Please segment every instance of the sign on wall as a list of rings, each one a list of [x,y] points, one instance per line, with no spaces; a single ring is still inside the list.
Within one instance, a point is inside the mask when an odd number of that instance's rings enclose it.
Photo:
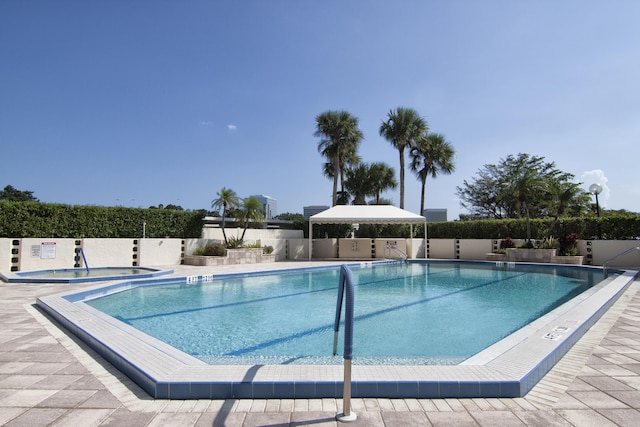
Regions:
[[[43,259],[55,259],[56,257],[56,242],[43,242],[41,243],[40,254],[40,258]]]

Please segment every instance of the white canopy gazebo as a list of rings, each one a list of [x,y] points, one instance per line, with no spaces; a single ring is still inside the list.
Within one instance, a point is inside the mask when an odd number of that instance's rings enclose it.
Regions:
[[[411,224],[411,235],[413,224],[424,224],[424,237],[426,246],[427,234],[427,226],[425,217],[396,207],[391,205],[338,205],[310,217],[309,222],[309,260],[312,259],[313,224]]]

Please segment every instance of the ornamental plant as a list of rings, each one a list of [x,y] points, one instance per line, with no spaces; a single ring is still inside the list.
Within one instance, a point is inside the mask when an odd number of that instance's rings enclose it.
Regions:
[[[572,256],[580,254],[577,247],[578,240],[578,236],[579,237],[577,233],[571,233],[564,236],[559,237],[560,252],[559,250],[560,255],[567,256]]]

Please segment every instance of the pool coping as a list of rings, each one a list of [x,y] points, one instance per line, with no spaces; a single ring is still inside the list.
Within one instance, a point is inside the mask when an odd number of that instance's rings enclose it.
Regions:
[[[75,302],[98,290],[108,293],[124,286],[135,286],[154,281],[136,280],[135,283],[121,283],[38,298],[37,305],[57,321],[87,343],[102,356],[139,385],[154,398],[181,399],[219,399],[238,398],[257,399],[280,398],[341,398],[343,391],[343,367],[339,365],[209,365],[104,314],[81,302]],[[633,281],[636,272],[622,271],[618,276],[609,278],[459,365],[451,366],[414,366],[398,365],[370,366],[352,365],[351,397],[421,398],[522,397],[545,375],[607,310]],[[192,280],[209,280],[209,275],[194,276]]]
[[[140,279],[162,276],[172,274],[174,270],[168,269],[159,269],[151,267],[95,267],[94,269],[106,270],[113,269],[120,269],[124,268],[131,269],[135,268],[148,271],[147,273],[133,274],[125,274],[117,276],[74,277],[59,278],[49,277],[29,277],[28,274],[49,273],[56,271],[65,271],[84,270],[84,268],[73,268],[51,269],[38,270],[23,272],[0,273],[0,280],[10,283],[28,283],[71,284],[119,280]]]

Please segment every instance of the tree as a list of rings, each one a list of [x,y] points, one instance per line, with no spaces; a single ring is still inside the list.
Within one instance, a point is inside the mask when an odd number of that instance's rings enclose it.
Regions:
[[[247,228],[252,224],[263,224],[265,220],[264,211],[264,206],[256,197],[253,196],[243,199],[243,207],[239,218],[243,226],[243,232],[238,243],[242,244]]]
[[[353,196],[353,205],[366,205],[366,196],[373,195],[371,176],[371,170],[369,165],[365,163],[362,163],[346,170],[346,176],[345,187],[349,195]]]
[[[0,200],[13,201],[23,202],[25,201],[40,202],[37,198],[33,196],[33,191],[22,191],[18,190],[11,185],[7,185],[4,190],[0,191]]]
[[[381,199],[381,193],[387,190],[397,188],[398,184],[395,178],[395,172],[393,168],[382,162],[376,162],[371,164],[370,169],[370,177],[373,195],[375,198],[373,203],[377,205],[384,204],[391,204],[389,201]]]
[[[556,225],[561,217],[565,215],[568,210],[571,216],[580,216],[586,212],[586,208],[585,204],[589,204],[590,195],[579,188],[579,184],[568,182],[558,183],[554,182],[549,185],[549,190],[552,196],[550,208],[550,214],[554,214],[554,220],[549,226],[547,237],[551,236]]]
[[[410,155],[411,159],[410,168],[417,176],[421,182],[421,189],[420,214],[424,213],[426,179],[430,176],[435,179],[439,173],[447,174],[451,174],[455,169],[453,158],[455,154],[455,150],[442,134],[432,133],[427,133],[424,138],[419,139],[416,143],[410,150]]]
[[[241,202],[237,195],[233,190],[223,187],[217,194],[218,198],[214,199],[211,204],[212,209],[222,209],[222,221],[221,226],[223,235],[225,242],[225,246],[229,245],[228,244],[228,240],[225,231],[225,217],[229,209],[239,207]]]
[[[477,172],[477,177],[470,182],[465,180],[462,186],[457,187],[456,194],[460,197],[462,206],[469,210],[473,216],[497,218],[514,218],[523,217],[538,218],[548,216],[553,212],[555,200],[551,188],[561,188],[573,182],[574,175],[558,170],[553,162],[547,162],[543,157],[520,153],[516,156],[510,155],[503,159],[497,164],[487,164]],[[588,208],[590,198],[584,198],[585,191],[566,202],[572,212],[577,212]]]
[[[405,151],[416,143],[428,130],[428,126],[426,120],[419,116],[414,109],[400,107],[389,112],[387,121],[382,123],[379,130],[379,134],[389,141],[399,152],[400,170],[400,208],[404,210],[404,201]]]
[[[380,194],[387,189],[396,187],[397,183],[394,177],[394,170],[383,162],[376,162],[371,164],[361,163],[346,170],[346,174],[345,187],[347,191],[344,197],[345,204],[347,204],[352,196],[354,205],[376,204],[380,204]],[[373,196],[374,200],[367,202],[367,196]]]
[[[316,130],[313,135],[322,139],[318,144],[318,151],[327,158],[328,162],[332,165],[333,171],[331,177],[333,180],[332,203],[334,207],[337,203],[337,188],[338,178],[341,179],[342,187],[344,187],[344,170],[348,162],[356,157],[357,149],[363,138],[363,134],[358,127],[358,119],[345,111],[327,111],[316,116]]]

